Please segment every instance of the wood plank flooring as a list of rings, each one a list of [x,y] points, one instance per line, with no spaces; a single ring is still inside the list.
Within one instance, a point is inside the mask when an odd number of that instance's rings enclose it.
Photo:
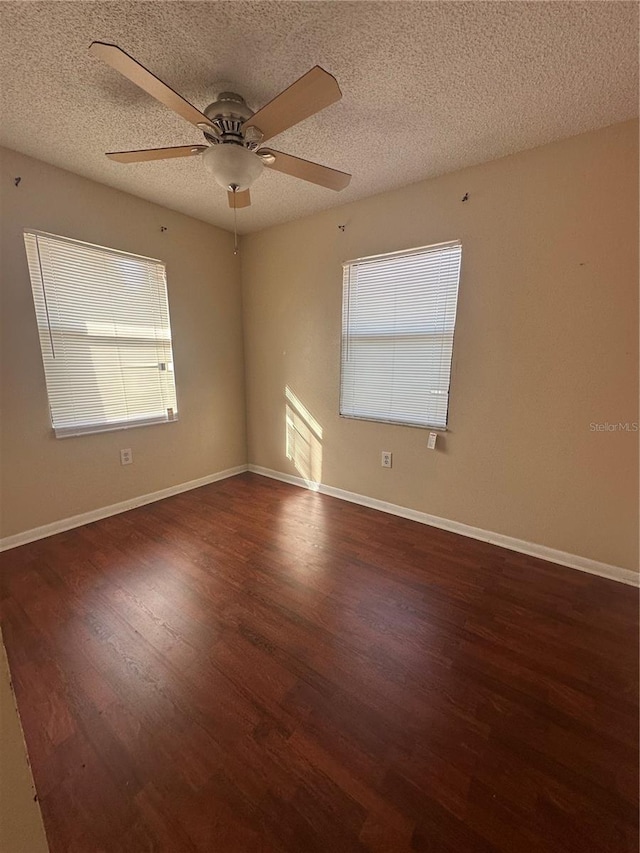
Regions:
[[[638,592],[633,588],[263,478],[248,473],[1,554],[2,623],[13,679],[52,853],[172,851],[222,853],[333,853],[340,851],[459,853],[626,853],[638,847]]]

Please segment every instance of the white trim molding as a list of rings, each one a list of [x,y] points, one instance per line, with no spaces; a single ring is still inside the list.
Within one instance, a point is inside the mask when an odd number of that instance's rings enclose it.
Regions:
[[[464,523],[443,518],[323,484],[306,480],[300,477],[250,464],[248,470],[254,473],[360,505],[499,546],[520,553],[636,587],[640,587],[640,575],[634,571],[511,537],[471,526]]]
[[[0,539],[0,552],[13,548],[111,516],[187,491],[224,479],[235,476],[246,471],[249,467],[245,464],[221,471],[198,479],[175,485],[161,490],[136,497],[108,506],[63,519],[13,535]]]
[[[507,549],[636,587],[640,587],[640,575],[634,571],[511,537],[380,500],[273,470],[250,464],[238,466],[161,490],[57,521],[0,539],[0,552],[62,532],[206,485],[249,471],[253,473],[343,500],[499,546]]]

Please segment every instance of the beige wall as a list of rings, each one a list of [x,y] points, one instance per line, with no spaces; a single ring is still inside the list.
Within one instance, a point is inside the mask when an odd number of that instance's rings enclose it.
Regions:
[[[638,569],[638,433],[590,431],[590,423],[638,421],[638,237],[637,122],[628,122],[361,201],[243,238],[242,250],[249,462],[286,473],[315,477],[332,486],[615,565]],[[4,150],[2,158],[1,297],[2,506],[1,537],[227,469],[246,462],[240,273],[229,233],[18,154]],[[26,226],[164,259],[167,265],[180,414],[179,423],[59,440],[52,435],[22,235]],[[342,260],[458,238],[463,242],[463,261],[453,369],[449,432],[440,436],[437,452],[427,451],[425,431],[338,418]],[[286,456],[285,423],[287,409],[312,447],[297,444],[295,463]],[[134,465],[119,465],[119,448],[133,447]],[[393,451],[394,468],[380,468],[380,450]]]
[[[2,503],[0,536],[6,536],[198,478],[244,463],[246,455],[239,263],[232,251],[232,236],[222,230],[5,149],[2,153],[1,184],[1,323],[0,354]],[[174,423],[56,440],[51,429],[45,383],[22,234],[25,226],[161,259],[166,262],[180,420]],[[131,446],[135,463],[126,467],[120,466],[119,449]],[[18,187],[13,185],[16,176],[22,179]]]
[[[243,238],[242,254],[249,462],[293,475],[321,473],[322,483],[628,569],[638,568],[638,433],[591,432],[590,423],[638,422],[638,122],[628,122],[373,197]],[[450,403],[450,430],[438,438],[438,451],[428,452],[424,430],[341,419],[338,415],[341,318],[341,264],[342,260],[460,238],[463,254]],[[285,456],[286,387],[292,390],[322,430],[306,429],[317,458],[310,461],[302,443],[297,466]],[[393,469],[380,468],[380,451],[393,451]],[[304,412],[290,402],[289,407],[304,433]]]

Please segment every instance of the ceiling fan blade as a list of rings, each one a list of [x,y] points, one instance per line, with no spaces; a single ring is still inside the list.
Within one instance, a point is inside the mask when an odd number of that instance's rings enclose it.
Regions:
[[[115,161],[123,163],[130,163],[150,161],[192,156],[196,155],[207,149],[206,145],[188,145],[186,146],[181,146],[152,149],[137,150],[118,152],[109,152],[106,156]]]
[[[270,154],[276,159],[272,162],[265,158],[264,163],[269,168],[312,183],[337,191],[344,189],[350,183],[351,175],[328,167],[271,149],[260,149],[257,154]]]
[[[243,131],[250,127],[257,127],[263,134],[263,142],[289,128],[337,101],[343,96],[335,78],[319,66],[315,66],[308,72],[263,107],[244,123]]]
[[[196,126],[203,123],[211,127],[211,121],[202,113],[128,54],[116,45],[94,41],[89,48],[89,53],[101,59],[157,100]]]
[[[251,205],[250,192],[248,189],[246,190],[234,193],[228,190],[228,203],[230,208],[234,209],[238,209],[250,206]]]

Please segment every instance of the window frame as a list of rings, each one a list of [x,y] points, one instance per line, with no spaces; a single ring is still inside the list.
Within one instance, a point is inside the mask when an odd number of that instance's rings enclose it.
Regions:
[[[132,429],[148,426],[173,423],[179,420],[178,388],[176,380],[175,357],[173,351],[174,338],[171,322],[166,265],[163,260],[32,228],[24,228],[22,232],[25,244],[25,252],[44,377],[51,429],[55,437],[59,439]],[[176,404],[166,409],[166,416],[147,414],[138,418],[132,415],[130,419],[117,421],[99,420],[55,425],[50,382],[46,361],[54,356],[45,351],[47,337],[49,341],[49,350],[54,353],[53,337],[56,329],[71,338],[75,336],[78,340],[114,348],[114,343],[108,344],[109,336],[74,330],[72,325],[59,322],[50,316],[47,289],[38,241],[38,237],[61,243],[67,243],[77,247],[100,251],[107,254],[145,263],[160,268],[163,287],[157,290],[156,297],[162,298],[165,306],[168,336],[164,341],[171,361],[158,361],[158,371],[169,371],[172,375],[172,400]],[[149,345],[154,336],[120,335],[111,336],[112,341],[130,341],[133,345],[129,349],[134,351],[136,343],[141,346]],[[29,256],[31,251],[27,243],[28,238],[35,238],[38,268],[35,280],[32,274],[32,266]],[[75,374],[70,371],[65,374],[65,381],[70,389]],[[36,303],[36,299],[42,299],[45,311],[44,315]],[[78,313],[78,321],[86,323],[86,317]],[[136,315],[132,313],[132,319],[135,324]],[[36,297],[36,287],[40,292]]]
[[[460,284],[462,273],[462,239],[447,241],[351,259],[342,263],[343,273],[340,359],[339,410],[339,417],[344,419],[444,432],[449,431],[449,417],[451,405],[451,388],[454,363],[455,341]],[[352,336],[347,335],[348,329],[345,325],[345,301],[348,285],[345,281],[345,271],[351,266],[367,262],[381,261],[395,257],[399,258],[458,247],[460,253],[451,338],[451,359],[449,367],[449,380],[446,392],[447,404],[444,426],[427,423],[417,423],[412,421],[356,414],[347,414],[343,412],[343,392],[345,353],[345,348]],[[449,333],[434,331],[428,334],[435,336]],[[371,339],[384,337],[382,333],[372,334]]]

